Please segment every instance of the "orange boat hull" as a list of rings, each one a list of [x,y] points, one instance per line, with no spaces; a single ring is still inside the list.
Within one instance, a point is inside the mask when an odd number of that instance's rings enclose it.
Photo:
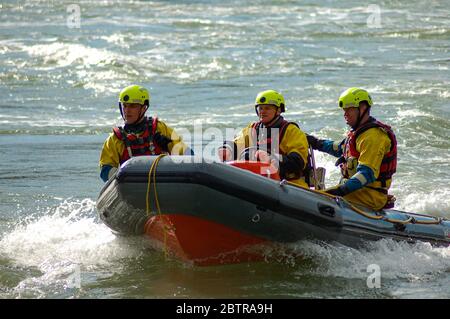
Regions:
[[[188,262],[201,266],[206,266],[237,263],[253,261],[259,261],[265,259],[260,248],[269,242],[264,239],[242,233],[220,224],[191,216],[179,214],[168,214],[166,215],[157,215],[150,218],[145,225],[145,234],[163,248],[168,253]]]

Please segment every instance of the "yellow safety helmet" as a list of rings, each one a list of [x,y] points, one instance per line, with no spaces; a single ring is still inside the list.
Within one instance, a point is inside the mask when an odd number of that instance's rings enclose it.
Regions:
[[[122,107],[124,102],[125,103],[137,103],[142,105],[149,106],[150,96],[149,91],[145,88],[138,85],[132,85],[125,88],[120,92],[119,97],[119,106]]]
[[[340,95],[339,100],[339,107],[343,109],[351,108],[354,107],[358,108],[360,106],[360,102],[365,101],[367,102],[370,107],[373,105],[372,99],[368,92],[366,90],[359,88],[353,87],[346,90]]]
[[[273,105],[281,109],[281,112],[285,112],[285,102],[284,98],[281,94],[276,91],[272,90],[265,90],[267,91],[260,92],[257,96],[255,100],[255,109],[256,107],[257,109],[258,105]]]

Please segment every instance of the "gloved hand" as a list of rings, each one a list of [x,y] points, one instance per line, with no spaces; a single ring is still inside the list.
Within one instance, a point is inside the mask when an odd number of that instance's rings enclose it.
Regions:
[[[320,150],[322,147],[323,142],[314,136],[312,135],[306,134],[307,140],[309,144],[310,145],[311,145],[313,149],[318,150]]]
[[[114,166],[106,164],[101,166],[100,178],[105,182],[106,182],[113,177],[114,177],[118,169],[117,167],[112,167]]]
[[[174,141],[171,140],[171,139],[165,136],[158,132],[156,132],[153,138],[157,145],[159,145],[164,152],[169,152],[168,144]]]
[[[344,185],[346,184],[341,184],[343,185],[340,185],[326,189],[325,192],[329,194],[342,197],[350,193],[350,192],[346,186]]]

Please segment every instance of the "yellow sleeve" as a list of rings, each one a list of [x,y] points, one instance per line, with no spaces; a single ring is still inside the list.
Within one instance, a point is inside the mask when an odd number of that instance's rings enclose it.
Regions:
[[[389,152],[391,146],[391,142],[386,132],[379,128],[371,128],[359,135],[356,142],[356,149],[360,154],[358,161],[358,164],[367,166],[373,170],[375,178],[378,178],[380,170],[381,163],[383,158],[385,154]]]
[[[247,127],[243,128],[235,137],[233,141],[237,145],[238,149],[244,150],[242,149],[252,146],[251,137],[251,130],[253,123],[253,122],[249,124],[248,123]]]
[[[235,158],[239,158],[239,157],[243,151],[245,149],[249,147],[254,146],[254,142],[252,142],[251,133],[253,122],[249,124],[238,133],[233,140],[233,143],[234,141],[236,147],[237,153]]]
[[[188,146],[182,141],[182,137],[177,134],[172,128],[168,126],[163,122],[158,120],[157,125],[156,131],[163,135],[164,136],[171,139],[173,141],[172,142],[168,144],[168,148],[171,155],[182,155],[186,154],[186,150],[188,149]]]
[[[119,167],[120,163],[120,156],[124,150],[124,146],[123,142],[119,139],[117,137],[114,133],[111,133],[105,141],[103,145],[102,151],[100,157],[99,163],[100,167],[105,165],[109,165],[113,167]]]
[[[286,130],[283,138],[280,144],[280,150],[285,154],[293,153],[294,152],[300,155],[306,166],[308,155],[308,144],[306,134],[300,129],[295,125],[289,124]]]

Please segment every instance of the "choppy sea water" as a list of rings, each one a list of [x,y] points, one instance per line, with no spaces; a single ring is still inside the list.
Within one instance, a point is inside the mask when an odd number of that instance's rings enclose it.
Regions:
[[[394,127],[399,143],[399,166],[392,189],[399,209],[450,217],[450,87],[449,64],[450,25],[448,5],[444,1],[420,2],[383,1],[374,6],[354,1],[255,1],[250,4],[238,1],[75,1],[3,1],[0,6],[0,87],[3,93],[0,102],[0,145],[3,151],[0,163],[0,298],[154,298],[158,297],[285,298],[450,298],[450,248],[433,248],[426,244],[409,245],[387,241],[378,242],[359,250],[333,244],[303,242],[279,248],[276,258],[266,262],[202,268],[179,263],[152,249],[144,239],[115,237],[97,218],[95,202],[102,183],[98,176],[98,157],[103,142],[113,125],[121,123],[116,101],[119,89],[134,82],[149,87],[152,96],[150,113],[155,114],[175,129],[185,132],[187,143],[205,145],[209,140],[199,141],[192,127],[201,125],[203,131],[216,129],[225,134],[226,128],[240,128],[255,119],[252,102],[259,91],[271,88],[281,91],[286,98],[287,118],[298,122],[303,130],[318,136],[340,139],[346,131],[345,124],[335,100],[346,87],[361,86],[370,91],[374,100],[373,115]],[[328,169],[327,186],[338,180],[333,158],[316,153],[317,161]],[[381,271],[381,288],[367,287],[368,265],[378,264]]]

